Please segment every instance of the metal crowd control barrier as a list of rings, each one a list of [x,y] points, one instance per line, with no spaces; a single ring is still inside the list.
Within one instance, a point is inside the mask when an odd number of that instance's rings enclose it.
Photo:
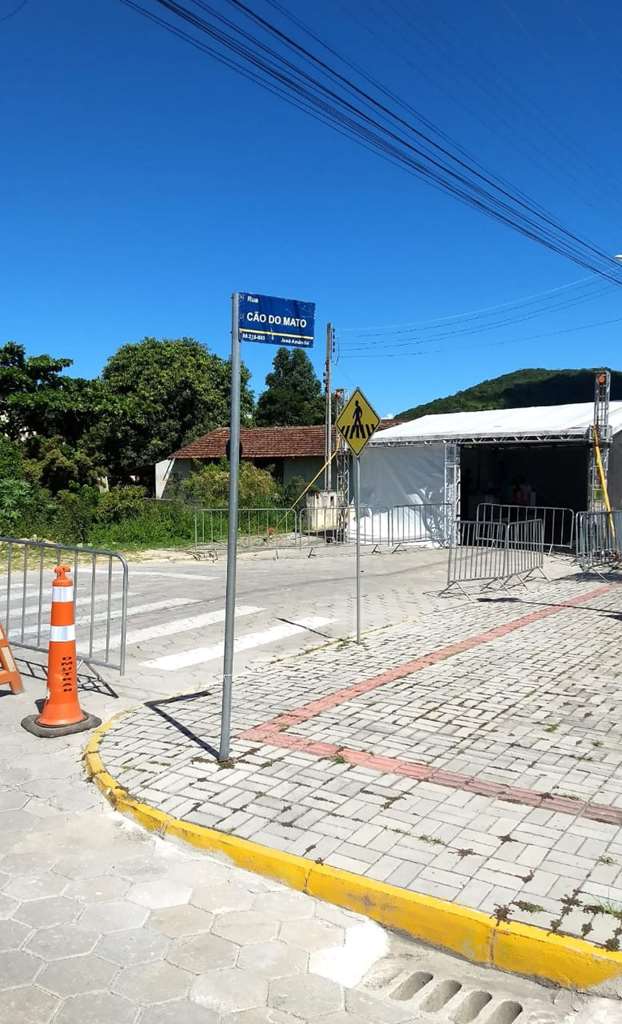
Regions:
[[[541,520],[532,520],[516,523],[469,521],[461,520],[456,523],[456,537],[449,547],[448,570],[446,592],[455,586],[469,596],[463,585],[470,582],[481,582],[487,587],[497,583],[504,587],[513,579],[524,581],[537,569],[544,575],[544,563],[543,524]]]
[[[300,511],[298,518],[299,543],[303,550],[308,548],[311,555],[315,546],[323,544],[345,544],[356,543],[356,514],[354,506],[348,505],[307,508]],[[372,546],[373,550],[378,550],[382,544],[390,543],[390,510],[385,507],[376,507],[360,505],[360,544]]]
[[[128,565],[122,554],[101,549],[87,548],[47,542],[0,537],[0,617],[12,645],[33,651],[47,652],[48,646],[53,574],[53,566],[63,563],[70,564],[74,586],[76,614],[76,638],[78,658],[84,663],[116,670],[122,675],[125,669],[128,584]]]
[[[390,511],[390,541],[394,552],[404,546],[414,544],[435,544],[442,547],[446,547],[450,544],[451,528],[451,505],[447,503],[424,503],[399,506],[394,506]]]
[[[578,512],[576,518],[576,558],[583,571],[619,568],[622,563],[622,510],[614,510],[610,513],[605,511],[589,512]]]
[[[544,544],[550,553],[555,550],[572,552],[574,547],[575,513],[571,508],[544,506],[530,506],[484,502],[477,505],[476,520],[480,522],[497,522],[510,524],[538,520],[543,521]]]
[[[238,513],[237,531],[238,545],[242,548],[253,550],[271,549],[281,546],[294,546],[298,541],[298,513],[290,508],[239,508]],[[204,508],[195,510],[194,519],[194,549],[197,556],[207,547],[215,548],[226,545],[229,531],[229,514],[227,508]]]

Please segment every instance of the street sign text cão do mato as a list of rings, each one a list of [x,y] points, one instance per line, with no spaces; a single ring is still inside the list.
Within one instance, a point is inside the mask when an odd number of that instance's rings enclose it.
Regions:
[[[243,341],[306,348],[313,347],[315,306],[312,302],[246,293],[239,293],[239,340]]]

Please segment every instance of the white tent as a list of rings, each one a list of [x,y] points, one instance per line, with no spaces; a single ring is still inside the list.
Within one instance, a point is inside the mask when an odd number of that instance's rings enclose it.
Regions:
[[[531,476],[537,503],[579,509],[587,507],[587,463],[594,408],[592,403],[579,404],[429,415],[394,426],[377,433],[366,447],[361,463],[361,502],[373,508],[421,505],[430,506],[426,511],[402,513],[402,531],[407,539],[420,532],[425,519],[430,540],[435,538],[439,512],[433,513],[432,507],[447,504],[455,515],[472,516],[479,501],[490,499],[502,503],[508,501],[513,483],[519,477]],[[622,507],[622,401],[610,402],[610,423],[612,438],[609,472],[609,488],[613,503]],[[410,525],[403,519],[410,516]]]

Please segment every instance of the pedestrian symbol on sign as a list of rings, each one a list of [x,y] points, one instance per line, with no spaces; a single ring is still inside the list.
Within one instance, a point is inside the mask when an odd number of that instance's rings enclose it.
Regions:
[[[380,423],[380,418],[358,388],[353,394],[336,421],[336,425],[341,434],[355,455],[359,455],[370,439]]]

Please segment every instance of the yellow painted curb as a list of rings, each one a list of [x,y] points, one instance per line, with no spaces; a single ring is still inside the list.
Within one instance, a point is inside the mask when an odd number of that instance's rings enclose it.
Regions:
[[[112,719],[94,732],[84,752],[84,761],[87,774],[117,811],[130,817],[147,830],[182,841],[196,848],[224,855],[239,867],[276,879],[292,888],[369,917],[386,927],[403,932],[430,945],[449,951],[475,963],[534,978],[572,989],[589,989],[622,975],[622,953],[594,946],[585,940],[547,932],[535,926],[501,922],[492,916],[433,897],[406,890],[274,849],[213,829],[180,820],[136,800],[105,770],[99,750],[102,737],[116,722]]]

